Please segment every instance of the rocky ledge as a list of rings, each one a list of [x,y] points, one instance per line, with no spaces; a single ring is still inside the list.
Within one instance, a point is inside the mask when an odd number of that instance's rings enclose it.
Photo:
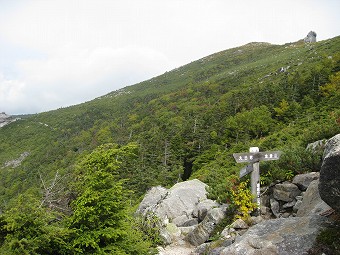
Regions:
[[[11,116],[6,114],[5,112],[1,112],[0,115],[0,128],[10,123],[15,121],[16,119]]]

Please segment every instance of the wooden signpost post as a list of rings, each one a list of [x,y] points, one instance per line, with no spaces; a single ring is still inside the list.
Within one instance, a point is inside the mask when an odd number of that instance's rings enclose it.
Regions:
[[[241,169],[240,174],[240,178],[250,173],[251,173],[251,191],[254,197],[254,203],[255,201],[260,209],[260,182],[259,161],[279,160],[282,151],[273,151],[259,152],[259,147],[252,147],[249,149],[249,153],[234,153],[233,156],[237,163],[250,163]]]

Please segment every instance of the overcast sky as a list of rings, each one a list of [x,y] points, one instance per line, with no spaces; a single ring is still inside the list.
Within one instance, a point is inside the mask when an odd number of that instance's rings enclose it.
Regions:
[[[158,0],[0,0],[0,112],[11,114],[34,113],[55,109],[84,102],[118,89],[153,77],[213,53],[255,41],[279,44],[296,41],[305,37],[309,31],[315,30],[318,40],[324,40],[340,35],[340,0],[334,0]]]

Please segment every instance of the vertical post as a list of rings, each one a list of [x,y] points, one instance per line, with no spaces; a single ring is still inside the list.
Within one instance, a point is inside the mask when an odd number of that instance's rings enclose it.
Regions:
[[[254,197],[254,201],[253,202],[257,203],[258,207],[259,210],[260,208],[260,202],[261,204],[260,197],[260,179],[259,166],[259,162],[255,162],[257,163],[253,163],[253,170],[251,173],[251,191]],[[259,148],[257,147],[250,147],[249,152],[254,153],[255,153],[259,152]]]

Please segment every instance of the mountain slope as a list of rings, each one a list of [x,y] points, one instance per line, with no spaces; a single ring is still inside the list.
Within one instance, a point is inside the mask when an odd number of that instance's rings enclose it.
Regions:
[[[237,173],[240,167],[233,162],[232,153],[248,150],[249,146],[259,146],[261,150],[272,149],[284,150],[286,156],[282,161],[271,166],[264,165],[263,172],[269,176],[284,174],[290,171],[311,171],[319,163],[309,155],[305,155],[303,150],[307,143],[320,139],[328,138],[340,131],[339,122],[340,115],[339,106],[340,37],[331,39],[313,44],[305,44],[301,41],[282,45],[273,45],[266,43],[253,43],[214,54],[151,79],[108,94],[86,103],[26,117],[0,129],[0,195],[1,201],[0,208],[5,208],[8,201],[20,193],[31,189],[38,197],[42,188],[42,181],[52,180],[57,173],[61,176],[68,176],[72,173],[75,162],[103,143],[116,143],[123,146],[134,141],[138,146],[137,157],[125,163],[128,170],[119,173],[120,177],[128,179],[127,185],[137,196],[153,185],[170,185],[179,180],[195,177],[205,181],[215,187],[210,193],[217,198],[223,192],[226,176]],[[6,162],[18,158],[26,151],[30,155],[16,168],[4,167]]]

